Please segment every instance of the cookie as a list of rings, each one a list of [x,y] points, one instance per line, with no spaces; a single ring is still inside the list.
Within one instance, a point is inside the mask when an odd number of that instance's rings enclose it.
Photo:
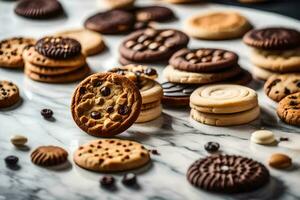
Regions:
[[[190,100],[190,104],[191,108],[197,110],[201,112],[210,113],[219,113],[224,114],[233,113],[237,113],[249,110],[259,105],[258,104],[257,95],[255,91],[250,88],[244,86],[229,84],[216,84],[212,85],[206,85],[200,87],[191,94]]]
[[[259,67],[263,68],[267,70],[280,73],[295,72],[300,72],[299,66],[300,64],[300,48],[297,48],[297,49],[281,51],[268,51],[264,50],[254,49],[251,54],[250,59],[253,63]]]
[[[223,83],[231,84],[244,85],[249,85],[247,84],[251,83],[252,79],[253,79],[251,73],[250,73],[246,70],[242,69],[242,71],[238,74],[235,76],[224,81]]]
[[[221,40],[239,38],[241,37],[248,31],[252,28],[252,26],[245,17],[236,12],[232,12],[228,11],[229,12],[213,12],[206,14],[196,15],[191,17],[187,19],[184,25],[184,29],[187,34],[193,37],[201,39],[214,40]]]
[[[133,141],[116,139],[100,139],[98,140],[94,140],[82,145],[75,151],[74,156],[74,162],[79,166],[85,169],[93,171],[104,172],[109,172],[124,171],[139,168],[145,165],[150,162],[150,156],[148,150],[144,146],[139,143]]]
[[[280,153],[274,153],[276,154],[272,154],[269,160],[269,165],[274,168],[280,169],[284,169],[288,168],[292,166],[292,160],[288,155]]]
[[[252,47],[268,50],[285,50],[299,47],[300,43],[300,32],[294,29],[287,28],[281,27],[268,27],[270,28],[257,29],[250,31],[245,35],[243,39],[244,43]]]
[[[240,156],[232,155],[212,155],[198,160],[193,163],[189,168],[187,172],[187,180],[193,185],[198,188],[214,192],[229,193],[234,193],[249,192],[262,187],[268,183],[270,179],[270,175],[268,169],[262,164],[252,159]]]
[[[23,52],[23,59],[26,61],[31,63],[35,65],[49,67],[80,67],[84,65],[85,65],[86,61],[85,56],[84,56],[81,54],[75,57],[67,59],[59,59],[61,60],[49,58],[44,56],[40,54],[36,51],[35,50],[34,46],[33,46],[26,48]]]
[[[161,115],[162,111],[162,106],[160,105],[157,106],[149,109],[142,110],[140,113],[138,119],[134,122],[137,123],[143,123],[151,121],[157,118]]]
[[[68,155],[67,151],[60,147],[54,146],[40,146],[31,153],[31,159],[32,163],[33,163],[40,166],[53,166],[62,164],[66,162],[67,160]]]
[[[135,31],[125,38],[120,47],[119,51],[122,57],[131,61],[136,62],[150,62],[152,63],[156,61],[162,61],[168,59],[173,53],[182,48],[186,47],[189,41],[189,37],[180,31],[172,29],[162,29],[158,30],[152,29],[146,29],[144,30]]]
[[[154,102],[142,104],[141,108],[141,112],[142,111],[150,109],[157,107],[161,105],[161,101],[154,101]]]
[[[229,68],[237,64],[238,59],[238,55],[233,52],[225,50],[220,49],[202,48],[197,49],[192,49],[194,50],[184,49],[180,50],[177,52],[170,58],[169,63],[171,65],[176,69],[184,71],[193,72],[210,72],[217,71],[222,69]]]
[[[276,140],[273,132],[272,131],[264,130],[260,130],[253,132],[251,135],[251,142],[258,144],[268,145],[269,144],[273,144]]]
[[[137,85],[139,88],[142,98],[142,104],[145,104],[153,102],[160,101],[162,97],[163,93],[163,90],[161,86],[158,82],[155,81],[150,79],[140,79],[137,83]]]
[[[226,80],[226,79],[234,77],[242,71],[242,69],[238,66],[237,65],[230,68],[221,70],[217,72],[200,73],[192,72],[181,71],[173,68],[175,67],[168,65],[163,71],[163,76],[170,82],[188,84],[204,84],[213,83]]]
[[[135,2],[135,0],[104,0],[102,1],[101,2],[101,7],[103,4],[105,8],[110,9],[125,9],[133,7],[133,6]]]
[[[300,92],[300,74],[284,74],[280,75],[274,75],[270,77],[269,77],[264,86],[264,90],[267,96],[271,98],[273,100],[277,102],[278,102],[282,99],[288,95],[295,93]]]
[[[3,39],[0,43],[0,67],[11,68],[23,68],[24,64],[23,60],[22,55],[24,48],[28,45],[33,45],[35,42],[35,40],[30,38],[14,37],[15,38],[11,38],[4,40]]]
[[[15,13],[23,17],[34,19],[42,19],[55,17],[63,13],[63,9],[59,1],[55,0],[19,0],[15,8]]]
[[[93,136],[108,137],[121,133],[130,127],[136,120],[140,112],[142,100],[139,90],[134,83],[124,76],[113,73],[98,73],[90,76],[84,80],[77,86],[72,99],[71,109],[73,118],[77,125],[84,131]]]
[[[25,74],[31,79],[39,82],[50,83],[68,83],[73,82],[84,79],[86,77],[90,74],[90,69],[88,65],[86,65],[74,71],[68,73],[57,75],[48,75],[40,74],[30,70],[29,68],[25,68]]]
[[[57,33],[55,35],[59,36],[64,37],[72,38],[78,41],[81,45],[83,54],[89,56],[97,54],[101,52],[105,49],[105,44],[102,36],[98,33],[90,30],[84,29],[73,29],[75,30],[70,30]]]
[[[129,12],[121,10],[108,10],[110,11],[101,12],[94,15],[90,17],[85,21],[84,26],[88,29],[105,34],[117,34],[127,32],[133,29],[135,19],[134,15]]]
[[[55,37],[50,36],[52,37],[46,37],[42,38],[36,42],[35,46],[35,50],[40,54],[46,57],[54,59],[65,59],[72,58],[79,55],[81,52],[81,45],[78,41],[71,38]]]
[[[277,108],[277,113],[280,119],[288,124],[299,126],[300,126],[300,92],[293,94],[287,96],[280,101]]]
[[[13,83],[9,81],[3,80],[1,81],[0,82],[0,108],[6,108],[11,106],[15,104],[20,100],[20,96],[18,86]]]
[[[265,69],[257,66],[252,66],[252,73],[255,78],[265,81],[271,76],[274,75],[280,75],[280,73],[278,73],[271,71]]]
[[[169,21],[175,18],[175,15],[171,9],[163,6],[148,6],[144,7],[140,7],[136,8],[136,13],[135,11],[136,17],[136,19],[139,21],[147,21],[147,22],[151,21],[155,21],[160,22]]]

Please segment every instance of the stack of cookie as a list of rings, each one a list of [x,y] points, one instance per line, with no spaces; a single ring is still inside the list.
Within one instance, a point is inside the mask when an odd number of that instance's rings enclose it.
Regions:
[[[75,40],[70,38],[54,37],[46,37],[41,39],[33,46],[31,46],[24,50],[23,54],[23,58],[25,63],[25,74],[31,79],[37,81],[48,83],[64,83],[73,82],[84,78],[90,73],[90,69],[86,62],[86,58],[81,52],[81,46],[79,42]]]
[[[300,32],[294,29],[278,27],[274,27],[270,28],[258,29],[248,32],[244,37],[244,43],[253,48],[252,51],[251,58],[250,56],[251,61],[255,66],[253,69],[253,74],[258,78],[263,80],[267,80],[271,75],[276,75],[285,73],[289,73],[300,72]]]
[[[255,91],[247,87],[238,85],[228,84],[217,84],[213,85],[209,85],[200,87],[193,92],[190,98],[191,116],[194,120],[204,124],[216,126],[228,126],[245,124],[250,122],[254,120],[258,117],[260,113],[260,109],[258,103],[257,95]]]
[[[168,82],[163,84],[164,92],[163,103],[170,105],[187,106],[189,103],[189,95],[200,85],[221,82],[231,83],[245,85],[249,83],[252,79],[251,74],[245,70],[242,69],[238,64],[238,55],[233,52],[221,49],[203,48],[198,49],[182,49],[174,54],[169,61],[169,65],[164,69],[163,73]]]
[[[154,80],[158,75],[155,69],[140,65],[127,65],[116,68],[111,69],[110,72],[116,73],[124,75],[135,83],[139,89],[142,97],[142,104],[141,111],[138,118],[135,122],[140,123],[151,121],[157,118],[161,115],[162,111],[161,100],[163,94],[163,90],[160,84]]]

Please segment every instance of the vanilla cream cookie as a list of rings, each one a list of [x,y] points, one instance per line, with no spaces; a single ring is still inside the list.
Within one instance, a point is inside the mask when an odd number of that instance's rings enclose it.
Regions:
[[[142,123],[146,122],[151,121],[157,118],[161,115],[162,111],[162,107],[160,103],[158,106],[148,109],[145,109],[141,111],[138,118],[135,123]]]
[[[139,88],[142,98],[142,104],[145,104],[160,101],[163,95],[163,90],[160,84],[157,82],[153,80],[149,79],[142,79],[137,85]]]

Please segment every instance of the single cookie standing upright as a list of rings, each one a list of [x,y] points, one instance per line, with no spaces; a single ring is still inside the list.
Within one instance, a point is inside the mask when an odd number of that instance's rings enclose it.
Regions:
[[[140,7],[136,8],[135,14],[138,21],[145,21],[149,22],[150,21],[154,21],[161,22],[168,21],[175,18],[175,15],[172,10],[166,7],[160,6],[149,6],[145,7]]]
[[[11,38],[4,40],[3,39],[0,43],[0,67],[11,68],[23,68],[24,64],[23,60],[22,55],[24,48],[28,45],[33,45],[35,42],[35,40],[30,38],[14,37],[16,38]]]
[[[11,106],[15,104],[20,100],[20,96],[18,87],[13,83],[8,81],[2,80],[4,81],[0,81],[0,108],[6,108]]]
[[[299,126],[300,126],[300,92],[293,94],[287,96],[280,101],[277,108],[277,113],[281,120],[287,123],[288,124]]]
[[[63,9],[59,1],[55,0],[19,0],[15,9],[15,13],[19,15],[27,18],[38,19],[42,19],[55,17],[63,13]]]
[[[42,166],[53,166],[62,164],[67,161],[68,154],[67,151],[60,147],[54,146],[41,146],[34,150],[31,155],[31,159],[34,164]]]
[[[268,169],[262,164],[258,162],[248,158],[240,156],[230,155],[214,155],[195,161],[189,168],[187,174],[187,178],[190,183],[196,187],[206,190],[215,192],[228,193],[234,193],[249,192],[262,187],[267,184],[270,179],[270,175]]]
[[[300,44],[300,32],[294,29],[287,28],[281,27],[268,27],[270,28],[257,29],[250,31],[244,36],[243,41],[248,45],[256,48],[268,50],[285,50],[298,47]]]
[[[103,139],[99,140],[94,140],[82,145],[75,151],[74,156],[74,162],[79,166],[85,169],[93,171],[104,172],[112,172],[130,170],[141,167],[150,162],[150,156],[148,151],[145,147],[138,143],[133,141],[116,139]]]
[[[99,32],[105,34],[117,34],[127,32],[133,29],[135,19],[134,15],[129,12],[121,10],[111,10],[109,11],[101,12],[94,15],[90,17],[85,21],[84,26],[88,29]]]
[[[273,100],[278,102],[282,99],[288,95],[295,93],[300,92],[300,74],[283,74],[281,75],[274,75],[270,77],[269,77],[264,86],[264,90],[267,95],[268,96]]]
[[[88,77],[77,86],[72,99],[71,109],[73,118],[76,123],[79,127],[90,135],[104,137],[110,137],[126,130],[132,125],[137,118],[140,112],[142,100],[139,90],[132,81],[125,77],[114,73],[98,73]]]

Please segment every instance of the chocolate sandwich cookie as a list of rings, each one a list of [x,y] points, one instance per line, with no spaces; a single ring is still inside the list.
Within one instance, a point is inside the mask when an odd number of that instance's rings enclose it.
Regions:
[[[147,6],[145,7],[140,7],[136,8],[136,17],[138,21],[147,21],[145,22],[153,21],[162,22],[171,20],[175,18],[175,15],[172,10],[166,7],[160,6]]]
[[[206,190],[215,192],[226,193],[234,193],[249,192],[264,186],[268,183],[270,179],[270,175],[268,169],[262,164],[254,160],[245,157],[232,155],[214,155],[195,161],[189,168],[187,174],[187,178],[190,183],[196,187]]]
[[[55,17],[63,13],[63,9],[60,3],[56,0],[19,0],[15,9],[15,13],[19,15],[27,18],[38,19],[42,19]]]
[[[294,125],[296,126],[300,126],[300,92],[293,94],[287,96],[280,101],[277,108],[277,113],[281,120],[288,124]]]
[[[300,32],[294,29],[287,28],[281,27],[269,27],[271,28],[257,29],[253,30],[249,32],[244,36],[243,41],[249,46],[261,49],[270,50],[285,50],[295,48],[299,46],[300,44]]]
[[[90,17],[85,21],[84,26],[88,29],[99,32],[105,34],[117,34],[127,32],[133,29],[135,21],[135,16],[129,12],[121,10],[111,10],[109,11],[101,12],[94,15]]]
[[[20,99],[19,90],[17,86],[13,83],[12,82],[3,80],[4,81],[0,81],[0,108],[6,108],[11,106],[17,103]]]
[[[172,54],[178,50],[187,46],[189,39],[187,35],[180,31],[172,29],[162,29],[158,30],[152,29],[146,29],[144,30],[136,31],[128,36],[122,43],[119,50],[122,57],[131,61],[136,62],[148,62],[161,61],[169,58]]]
[[[228,68],[232,67],[232,66],[237,64],[238,59],[238,55],[233,52],[221,49],[201,48],[197,49],[192,49],[194,50],[184,49],[180,50],[177,52],[170,58],[169,63],[171,65],[176,69],[192,72],[208,72],[217,71],[221,69]]]

